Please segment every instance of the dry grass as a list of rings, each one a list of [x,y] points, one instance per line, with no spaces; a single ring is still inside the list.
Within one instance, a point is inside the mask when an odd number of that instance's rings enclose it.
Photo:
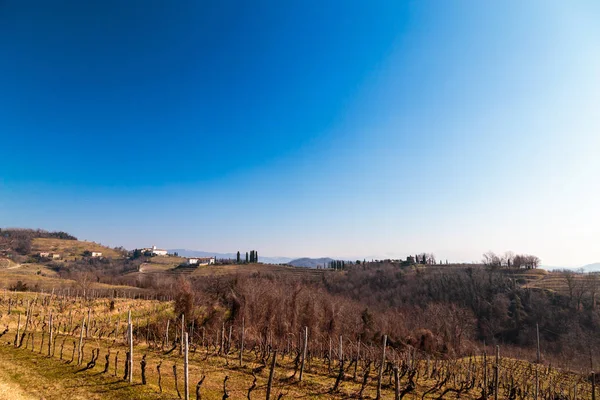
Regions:
[[[149,259],[149,263],[152,264],[160,265],[173,266],[177,266],[186,261],[186,257],[166,256],[154,256]]]
[[[17,349],[11,346],[1,345],[0,350],[0,399],[12,400],[17,399],[37,399],[58,400],[71,399],[76,400],[99,399],[157,399],[170,397],[162,397],[157,393],[141,385],[130,385],[122,380],[114,377],[109,378],[99,375],[97,371],[77,373],[77,367],[29,351]]]
[[[16,285],[20,281],[25,284],[30,288],[35,288],[48,292],[54,289],[65,288],[69,287],[76,288],[77,284],[74,280],[59,278],[55,272],[39,264],[14,264],[11,269],[0,269],[0,288],[9,288]],[[135,287],[114,285],[94,282],[91,285],[91,289],[113,289],[133,291],[138,291],[141,289]]]
[[[186,261],[185,257],[165,256],[156,256],[148,259],[148,262],[144,263],[140,266],[142,273],[156,273],[167,272],[174,269]]]
[[[15,265],[15,264],[12,260],[5,258],[0,258],[0,270],[2,269],[11,267]]]
[[[115,258],[121,258],[122,256],[119,252],[105,246],[92,242],[73,240],[69,240],[49,238],[37,238],[33,240],[32,247],[32,255],[41,252],[51,252],[60,254],[62,259],[69,260],[81,257],[85,251],[103,252],[102,253],[104,257]]]

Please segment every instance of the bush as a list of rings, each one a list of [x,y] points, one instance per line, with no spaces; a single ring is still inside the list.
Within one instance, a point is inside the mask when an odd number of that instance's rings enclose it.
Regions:
[[[186,280],[180,279],[178,283],[179,285],[179,290],[175,296],[175,312],[178,316],[183,314],[187,320],[193,320],[194,298],[194,294],[191,288],[190,283]]]
[[[28,291],[29,289],[26,284],[19,280],[16,284],[10,287],[9,288],[10,291],[22,291],[20,292]]]

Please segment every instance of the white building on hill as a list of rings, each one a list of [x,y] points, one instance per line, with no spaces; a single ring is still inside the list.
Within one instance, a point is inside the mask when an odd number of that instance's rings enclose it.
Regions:
[[[154,244],[150,250],[150,252],[154,255],[166,256],[167,254],[167,250],[163,249],[158,249]]]
[[[186,264],[189,265],[210,265],[215,264],[216,258],[214,257],[203,257],[201,258],[195,257],[193,258],[189,258],[186,260]]]

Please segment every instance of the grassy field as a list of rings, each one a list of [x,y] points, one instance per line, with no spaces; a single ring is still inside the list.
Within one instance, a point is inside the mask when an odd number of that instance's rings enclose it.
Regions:
[[[144,263],[140,266],[142,273],[158,273],[167,272],[171,271],[186,261],[186,258],[182,257],[168,256],[156,256],[148,259],[148,261]]]
[[[87,251],[101,252],[104,257],[115,258],[120,258],[123,256],[118,251],[102,245],[92,242],[73,240],[68,240],[48,238],[34,238],[32,245],[32,254],[34,255],[40,252],[50,252],[60,254],[62,259],[69,260],[82,257],[84,252]]]
[[[34,290],[49,292],[54,289],[67,288],[77,288],[77,283],[73,280],[58,277],[57,273],[43,265],[34,263],[18,264],[12,263],[4,263],[5,267],[0,267],[0,288],[7,289],[15,286],[19,281],[31,289]],[[122,286],[93,282],[90,286],[91,289],[119,289],[131,291],[138,291],[141,289],[127,286]]]

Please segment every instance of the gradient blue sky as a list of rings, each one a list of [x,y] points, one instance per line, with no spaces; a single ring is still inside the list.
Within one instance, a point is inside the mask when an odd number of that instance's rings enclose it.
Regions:
[[[540,256],[546,265],[575,266],[600,260],[600,1],[257,1],[253,2],[141,1],[52,2],[4,0],[0,6],[0,226],[36,227],[68,231],[83,239],[131,248],[149,245],[224,252],[251,249],[274,256],[395,257],[426,250],[453,261],[478,261],[485,250],[527,252]]]

